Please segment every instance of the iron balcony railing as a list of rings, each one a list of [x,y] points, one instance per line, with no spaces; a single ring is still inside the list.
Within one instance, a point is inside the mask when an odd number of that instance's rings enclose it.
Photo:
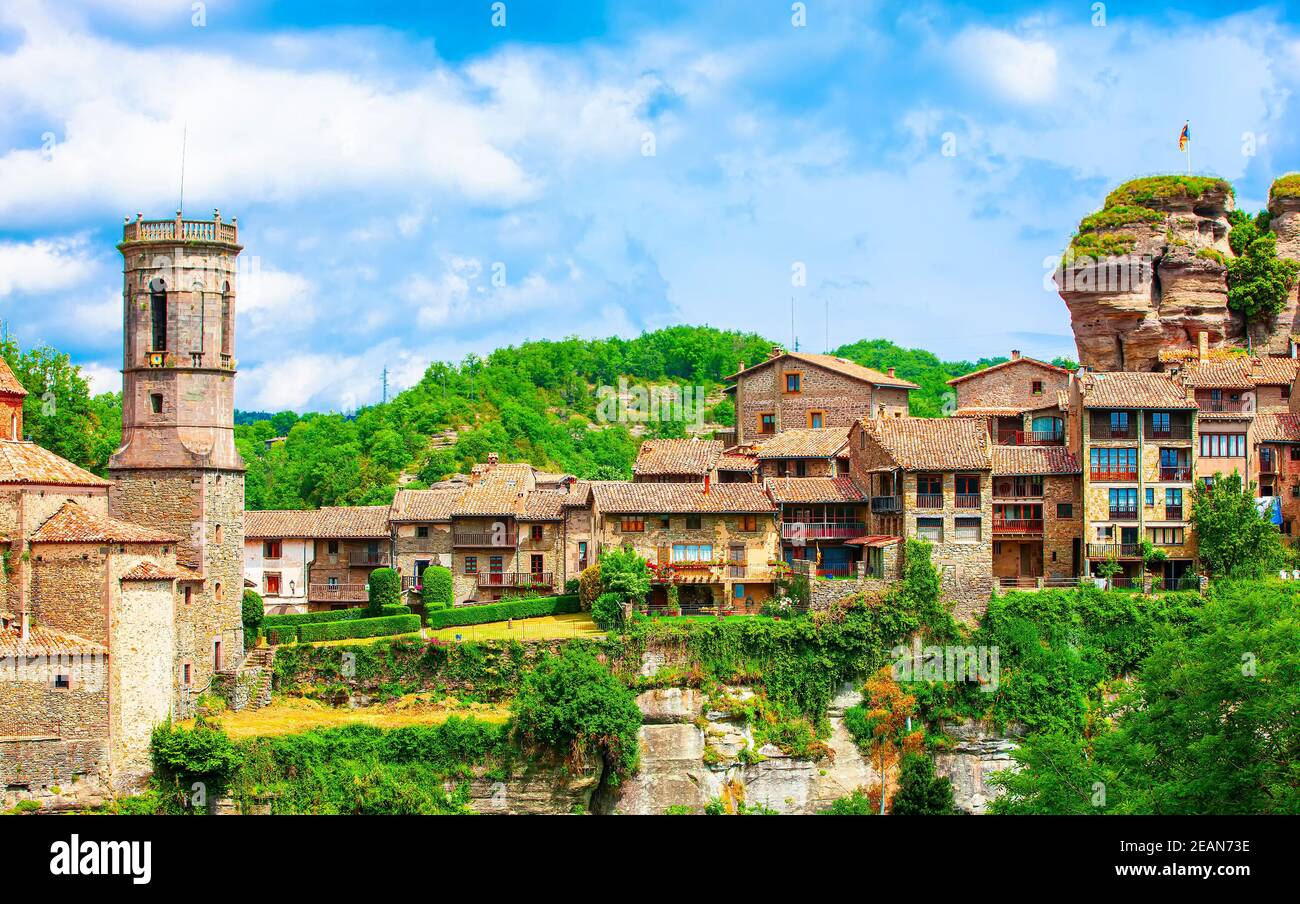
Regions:
[[[344,602],[359,602],[368,600],[366,584],[324,584],[314,583],[309,585],[308,596],[309,601]]]
[[[943,494],[923,493],[916,494],[916,507],[920,509],[941,509],[943,506]]]
[[[1111,507],[1109,511],[1109,519],[1126,521],[1133,520],[1138,520],[1139,514],[1137,509],[1127,507],[1115,508]]]
[[[995,499],[1035,499],[1043,497],[1043,488],[1042,484],[1029,484],[1031,485],[1014,486],[1007,492],[995,491],[994,496]]]
[[[1165,505],[1165,516],[1166,520],[1182,520],[1184,515],[1184,510],[1182,505]]]
[[[955,497],[955,507],[959,509],[977,509],[981,507],[981,496],[977,493],[957,493]]]
[[[358,551],[354,550],[349,552],[348,557],[348,564],[352,566],[362,567],[381,566],[387,566],[389,562],[389,556],[388,552],[384,551],[373,553],[369,551]]]
[[[1160,480],[1163,482],[1190,482],[1191,478],[1191,469],[1187,466],[1161,466],[1160,471]]]
[[[1137,432],[1136,425],[1131,423],[1126,426],[1111,425],[1107,422],[1093,423],[1090,433],[1091,440],[1132,440],[1137,438]]]
[[[1239,400],[1235,401],[1229,400],[1206,400],[1198,399],[1197,403],[1199,411],[1214,413],[1245,413],[1248,409],[1247,402]]]

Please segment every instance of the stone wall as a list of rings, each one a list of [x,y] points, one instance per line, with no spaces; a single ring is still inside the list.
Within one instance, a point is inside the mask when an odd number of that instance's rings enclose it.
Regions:
[[[776,431],[810,427],[810,412],[821,412],[823,427],[846,427],[862,417],[879,413],[882,408],[886,416],[905,415],[908,410],[907,390],[878,387],[807,361],[782,357],[773,359],[739,379],[736,398],[737,412],[737,443],[752,442],[757,437],[760,414],[769,413],[776,417]],[[786,374],[800,374],[800,392],[785,393]]]
[[[1024,730],[1012,725],[1004,732],[1000,732],[990,725],[970,720],[941,723],[940,730],[952,740],[951,746],[936,752],[934,758],[936,775],[947,778],[953,786],[954,805],[965,813],[978,815],[986,812],[989,803],[1002,793],[1000,788],[990,784],[989,780],[995,772],[1018,768],[1010,753],[1016,749]]]
[[[188,660],[187,653],[178,656],[176,621],[179,608],[176,606],[172,581],[120,581],[120,592],[114,601],[111,620],[112,782],[115,790],[132,790],[141,786],[151,770],[148,748],[151,732],[174,712],[174,701],[179,701],[182,694],[178,660]],[[200,688],[208,683],[208,677],[195,682]],[[199,662],[192,662],[192,670],[198,672]],[[175,711],[180,714],[181,702],[175,702]]]
[[[1056,407],[1057,391],[1067,389],[1069,375],[1054,368],[1045,367],[1034,361],[1021,358],[1000,367],[968,376],[955,384],[958,407],[1020,408],[1026,410]],[[1041,392],[1035,393],[1032,386],[1036,380],[1042,385]]]

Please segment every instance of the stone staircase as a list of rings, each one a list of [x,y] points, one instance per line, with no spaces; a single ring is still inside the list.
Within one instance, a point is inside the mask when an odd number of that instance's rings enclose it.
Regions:
[[[243,662],[236,669],[229,669],[216,673],[213,678],[213,688],[224,696],[230,709],[236,711],[261,708],[271,703],[274,654],[274,647],[256,647],[248,652]]]

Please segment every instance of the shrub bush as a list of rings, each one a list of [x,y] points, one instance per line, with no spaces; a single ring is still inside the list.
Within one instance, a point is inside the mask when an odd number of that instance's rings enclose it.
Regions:
[[[602,591],[600,568],[598,564],[592,564],[581,572],[579,578],[579,597],[583,611],[590,611],[595,600]]]
[[[426,622],[430,628],[440,628],[481,624],[515,618],[524,618],[580,612],[579,599],[574,596],[555,596],[530,598],[490,604],[457,607],[426,613]]]
[[[371,617],[381,617],[384,605],[397,605],[401,603],[401,584],[399,575],[391,568],[377,568],[370,575],[368,580],[369,596],[369,603],[368,610]]]
[[[636,768],[638,757],[637,735],[642,719],[633,693],[599,662],[591,652],[569,644],[561,654],[544,656],[533,671],[526,674],[512,706],[514,729],[527,743],[546,745],[560,752],[567,752],[571,761],[580,761],[585,751],[596,749],[602,754],[608,766],[619,774],[628,774]]]
[[[241,610],[244,633],[245,649],[250,649],[255,646],[261,624],[265,616],[263,597],[254,590],[246,589],[242,597]]]
[[[623,597],[617,593],[610,592],[602,594],[596,599],[592,606],[591,612],[593,620],[603,629],[607,631],[620,629],[623,622]]]
[[[418,632],[421,626],[419,616],[409,614],[304,625],[298,627],[298,638],[302,642],[383,636]]]
[[[428,566],[421,575],[422,585],[421,598],[427,612],[450,608],[453,604],[453,577],[450,569],[440,566]]]

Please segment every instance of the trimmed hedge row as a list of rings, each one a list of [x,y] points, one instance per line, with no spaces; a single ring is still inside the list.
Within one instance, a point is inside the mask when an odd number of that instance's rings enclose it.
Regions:
[[[429,612],[426,616],[427,625],[432,628],[440,628],[481,624],[509,619],[575,613],[581,611],[578,595],[562,595],[560,596],[531,598],[479,605],[473,605]]]
[[[360,638],[415,633],[421,630],[420,616],[410,614],[398,615],[303,625],[298,628],[298,637],[301,642]]]
[[[270,630],[276,627],[281,627],[336,622],[370,617],[366,608],[352,608],[341,610],[265,616],[261,623],[262,630],[269,634]],[[397,604],[384,606],[383,616],[410,614],[410,606]]]

